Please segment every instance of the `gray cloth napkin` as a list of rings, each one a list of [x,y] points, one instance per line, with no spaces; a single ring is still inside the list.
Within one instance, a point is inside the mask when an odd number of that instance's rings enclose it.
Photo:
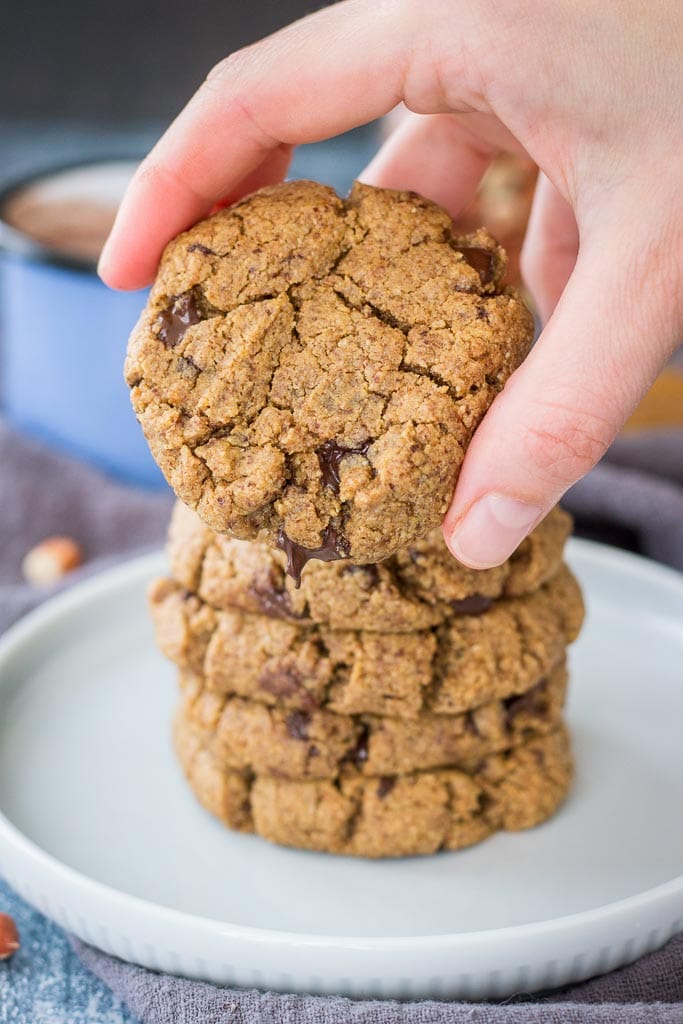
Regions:
[[[145,1024],[257,1024],[442,1024],[520,1024],[524,1022],[597,1022],[683,1024],[683,935],[629,967],[550,996],[510,1000],[498,1005],[424,1001],[415,1003],[360,1001],[224,989],[161,975],[118,961],[72,940],[78,955]],[[28,548],[49,534],[67,533],[81,543],[88,561],[68,582],[100,570],[119,559],[161,543],[172,501],[167,493],[148,494],[114,483],[90,468],[17,435],[0,423],[0,631],[53,591],[38,591],[21,581],[20,564]],[[683,435],[683,431],[657,440],[655,436],[619,443],[606,461],[569,493],[566,504],[590,527],[591,520],[627,530],[635,548],[683,569]],[[11,974],[0,970],[0,1019],[23,1024],[62,1020],[57,1007],[42,1007],[39,1015],[25,1003],[12,1002]],[[45,922],[43,942],[38,934],[21,956],[32,958],[36,980],[44,974],[47,946],[54,947],[56,931]],[[78,985],[80,1003],[86,998],[81,978]],[[107,1021],[124,1020],[107,1013]],[[2,1017],[6,1006],[12,1016]]]
[[[233,1024],[516,1024],[576,1022],[580,1024],[644,1024],[649,1021],[680,1024],[683,1019],[683,935],[679,935],[660,950],[623,969],[545,997],[518,997],[500,1004],[480,1004],[436,1001],[402,1002],[281,994],[251,990],[222,989],[212,985],[173,978],[120,962],[76,941],[75,948],[84,963],[147,1024],[203,1024],[229,1022]]]
[[[614,542],[624,539],[624,544],[642,554],[683,571],[683,430],[653,430],[618,438],[603,461],[590,473],[570,490],[563,500],[563,505],[575,516],[577,532]]]
[[[100,571],[119,560],[161,545],[172,504],[169,492],[148,492],[121,485],[79,462],[17,434],[0,419],[0,632],[39,602],[64,586]],[[68,576],[62,585],[45,590],[32,587],[22,580],[21,565],[24,556],[34,545],[50,535],[64,535],[74,538],[82,546],[85,562],[81,568]]]

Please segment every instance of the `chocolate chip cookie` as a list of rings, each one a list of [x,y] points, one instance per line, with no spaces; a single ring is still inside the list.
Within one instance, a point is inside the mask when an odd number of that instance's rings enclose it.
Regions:
[[[534,333],[531,315],[515,292],[501,286],[505,254],[484,231],[458,239],[446,211],[412,193],[393,192],[356,184],[347,200],[313,182],[294,182],[267,188],[201,222],[168,245],[147,306],[130,340],[125,373],[136,413],[155,457],[176,493],[214,530],[249,539],[261,536],[285,552],[288,572],[297,579],[308,558],[373,563],[414,542],[439,524],[448,506],[467,444],[489,405],[527,353]]]
[[[286,572],[286,555],[263,543],[242,541],[213,532],[196,514],[178,501],[172,516],[167,545],[173,578],[217,609],[239,608],[253,614],[263,614],[302,625],[319,624],[335,629],[358,629],[382,632],[408,632],[430,628],[457,614],[481,614],[500,596],[517,596],[533,592],[558,572],[572,518],[557,506],[503,566],[477,572],[457,563],[447,548],[439,528],[377,565],[358,566],[347,562],[311,562],[298,589]]]
[[[306,849],[371,857],[390,857],[433,853],[439,850],[454,850],[476,843],[498,830],[515,831],[532,827],[551,816],[566,796],[572,780],[573,769],[568,737],[563,727],[546,736],[534,738],[522,746],[484,758],[470,773],[447,769],[392,776],[368,777],[351,768],[336,780],[294,781],[243,773],[227,768],[203,746],[201,738],[183,717],[176,720],[175,741],[181,765],[200,804],[234,830],[257,833],[274,843]]]
[[[554,578],[530,595],[499,600],[481,615],[456,615],[430,630],[391,634],[357,630],[333,630],[320,626],[301,627],[281,620],[247,614],[236,609],[217,611],[172,580],[160,579],[150,589],[150,606],[160,649],[179,666],[202,675],[208,690],[307,712],[321,707],[342,714],[370,714],[412,719],[422,713],[457,714],[490,701],[527,691],[563,661],[566,646],[577,637],[584,613],[579,586],[566,566]]]
[[[487,755],[519,745],[534,736],[545,734],[559,728],[567,683],[566,667],[561,665],[527,692],[497,701],[492,701],[462,715],[421,715],[413,720],[372,716],[345,716],[321,709],[308,712],[271,707],[237,697],[228,697],[206,690],[202,678],[187,672],[181,674],[182,704],[180,716],[195,729],[204,746],[227,768],[290,779],[336,779],[351,764],[362,774],[373,776],[405,774],[420,770],[444,767],[470,768]]]

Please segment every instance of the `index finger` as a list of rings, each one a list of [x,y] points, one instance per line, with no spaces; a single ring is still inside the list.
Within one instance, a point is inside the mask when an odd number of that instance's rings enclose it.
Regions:
[[[324,139],[367,122],[387,112],[402,98],[410,51],[407,5],[347,0],[293,24],[218,64],[138,169],[126,193],[100,261],[100,274],[106,283],[117,288],[141,288],[153,278],[165,243],[210,211],[216,202],[227,195],[238,198],[240,184],[281,147]]]

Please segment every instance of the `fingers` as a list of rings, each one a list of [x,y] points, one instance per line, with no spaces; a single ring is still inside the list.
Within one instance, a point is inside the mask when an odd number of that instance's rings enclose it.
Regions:
[[[557,304],[575,265],[579,242],[578,230],[574,214],[570,206],[554,187],[545,175],[541,173],[538,180],[522,253],[521,262],[523,276],[535,300],[542,321],[546,322]]]
[[[453,114],[424,115],[408,114],[359,178],[366,183],[385,188],[416,191],[446,208],[453,217],[457,216],[471,200],[481,179],[495,152],[495,148],[489,143],[468,133]]]
[[[641,267],[644,251],[656,252],[659,246],[631,241],[627,250],[622,235],[594,237],[588,252],[582,252],[557,307],[535,348],[495,401],[470,444],[451,508],[444,523],[444,537],[456,558],[475,569],[501,564],[571,485],[600,459],[630,412],[674,347],[679,327],[674,312],[666,298],[673,274],[666,280],[652,255],[649,266]],[[626,272],[636,266],[640,272],[631,276]]]
[[[220,63],[138,169],[120,208],[113,230],[101,257],[100,272],[106,282],[120,288],[141,287],[153,278],[164,243],[207,213],[221,196],[243,194],[243,181],[278,148],[324,138],[369,121],[393,108],[402,97],[412,37],[408,24],[410,6],[349,0],[312,15]]]
[[[524,153],[523,148],[494,116],[477,112],[463,114],[407,114],[360,177],[363,182],[381,187],[417,191],[441,205],[454,217],[458,216],[471,200],[484,173],[495,155],[500,151]]]
[[[268,153],[263,162],[242,179],[237,190],[217,198],[214,205],[221,207],[230,205],[240,198],[266,186],[281,182],[286,174],[292,159],[292,147],[283,143]]]
[[[151,178],[144,171],[136,176],[131,183],[109,238],[100,256],[98,273],[111,288],[124,289],[143,287],[150,281],[149,260],[150,246],[163,245],[176,233],[168,234],[175,198],[183,187],[171,177],[164,177],[160,172]],[[292,148],[282,143],[267,154],[264,160],[239,182],[239,188],[231,193],[218,195],[204,213],[208,214],[215,206],[225,206],[260,188],[281,181],[287,172],[291,160]],[[145,198],[151,188],[154,198],[153,202]],[[154,257],[155,262],[151,273],[153,277],[158,259]]]

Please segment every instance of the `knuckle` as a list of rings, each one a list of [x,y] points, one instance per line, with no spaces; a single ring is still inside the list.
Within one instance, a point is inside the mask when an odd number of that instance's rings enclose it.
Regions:
[[[168,186],[170,174],[164,167],[160,158],[152,151],[140,163],[135,173],[135,182],[140,186],[149,194],[154,194]]]
[[[209,72],[199,92],[218,94],[210,98],[210,102],[218,101],[225,112],[230,111],[239,118],[243,129],[251,133],[255,140],[269,147],[273,140],[271,135],[260,126],[254,113],[254,99],[248,84],[253,80],[254,69],[258,67],[263,44],[258,43],[228,55],[217,63]]]
[[[197,173],[197,161],[195,157],[180,158],[172,163],[163,160],[152,152],[141,162],[136,173],[136,181],[150,194],[165,194],[181,192],[192,194],[199,201],[204,202],[207,198],[200,194],[196,187]]]
[[[239,50],[232,53],[223,58],[212,67],[207,74],[204,83],[204,87],[209,89],[222,88],[227,81],[239,76],[240,71],[244,64],[244,51]]]
[[[615,428],[607,417],[585,411],[580,412],[560,406],[546,404],[541,417],[536,425],[528,425],[521,437],[522,452],[525,458],[538,475],[565,486],[585,475],[604,455],[616,432]]]

